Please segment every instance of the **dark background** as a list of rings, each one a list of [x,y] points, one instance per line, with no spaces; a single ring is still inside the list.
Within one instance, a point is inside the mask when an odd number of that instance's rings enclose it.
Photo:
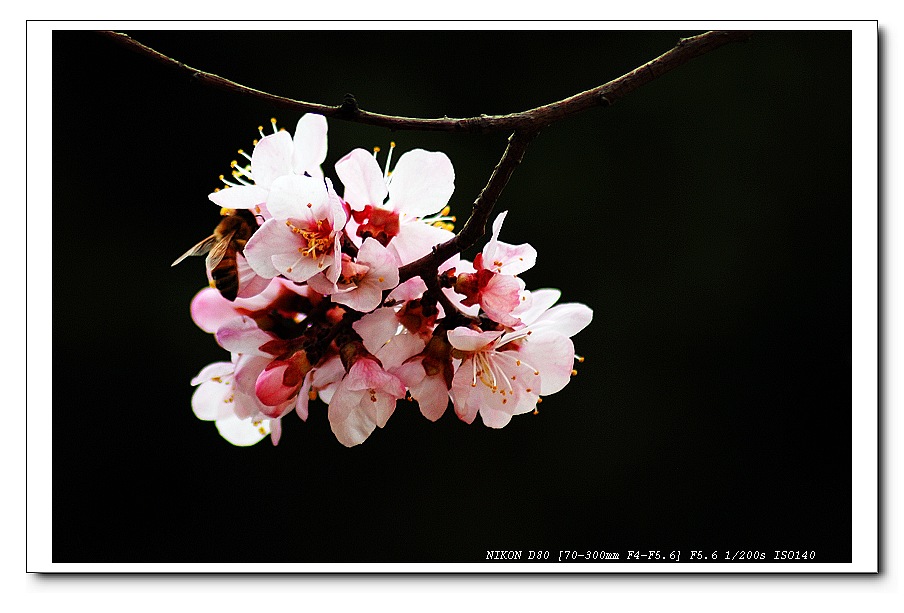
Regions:
[[[434,425],[402,403],[387,426],[358,447],[346,450],[330,432],[324,404],[314,404],[307,424],[289,415],[280,446],[233,447],[191,413],[189,380],[207,363],[229,358],[189,317],[188,302],[206,282],[200,257],[170,269],[172,260],[212,230],[219,213],[206,196],[272,115],[291,131],[300,115],[208,87],[91,32],[56,31],[53,40],[53,562],[479,562],[493,549],[593,550],[684,550],[762,550],[816,550],[817,562],[846,562],[851,558],[851,37],[847,31],[757,32],[750,41],[721,48],[643,87],[608,109],[595,109],[549,127],[534,141],[496,207],[509,212],[501,239],[536,246],[539,264],[523,275],[529,288],[559,287],[565,300],[587,303],[595,321],[573,340],[586,361],[570,385],[500,431],[460,422],[451,410]],[[620,76],[697,32],[489,31],[375,32],[129,32],[135,39],[179,60],[255,88],[314,102],[337,104],[350,91],[367,110],[399,115],[463,117],[519,111],[571,95]],[[456,166],[453,212],[464,218],[504,149],[506,136],[397,132],[331,120],[325,173],[335,178],[333,163],[354,147],[443,150]]]

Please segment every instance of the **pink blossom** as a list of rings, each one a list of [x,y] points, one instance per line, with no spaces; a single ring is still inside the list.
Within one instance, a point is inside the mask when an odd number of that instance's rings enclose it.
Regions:
[[[366,313],[376,309],[383,300],[383,291],[394,288],[399,282],[399,261],[395,253],[387,249],[373,238],[366,238],[354,259],[344,253],[342,257],[341,273],[335,283],[330,282],[324,274],[315,276],[308,280],[309,287],[321,293],[329,294],[333,302],[345,305],[359,312]]]
[[[306,176],[288,175],[275,180],[266,203],[273,218],[267,220],[247,242],[244,252],[250,266],[260,276],[270,278],[282,275],[293,281],[303,282],[320,273],[324,273],[328,281],[335,282],[341,274],[340,234],[348,218],[342,203],[329,182]]]
[[[366,237],[372,237],[396,252],[402,264],[409,263],[430,252],[433,247],[455,236],[445,226],[445,213],[436,216],[446,205],[454,189],[454,169],[446,154],[416,149],[402,155],[392,172],[388,171],[391,159],[387,158],[386,169],[381,171],[374,155],[363,149],[355,149],[336,163],[336,171],[345,188],[344,199],[351,207],[352,217],[349,222],[348,236],[358,244]]]
[[[234,445],[241,446],[253,445],[269,434],[274,445],[278,443],[281,431],[279,419],[287,407],[282,407],[278,415],[274,417],[266,415],[263,411],[265,407],[257,399],[252,389],[242,385],[242,381],[247,381],[249,374],[264,368],[267,362],[265,358],[251,357],[244,357],[233,355],[233,362],[219,362],[208,365],[192,380],[192,385],[198,386],[192,398],[193,411],[198,418],[207,421],[214,421],[221,436]]]
[[[440,335],[435,335],[422,352],[410,358],[392,370],[409,389],[412,399],[418,402],[421,413],[431,421],[437,421],[446,410],[450,399],[449,390],[452,383],[454,370],[451,358],[451,345]]]
[[[523,281],[514,276],[533,267],[536,261],[536,250],[528,244],[512,245],[499,241],[498,237],[507,212],[501,212],[493,223],[493,235],[482,251],[475,256],[473,264],[474,272],[460,271],[455,283],[455,291],[465,296],[461,304],[468,307],[478,304],[490,319],[509,327],[519,327],[523,322],[512,313],[528,300]]]
[[[350,447],[361,443],[368,438],[376,427],[384,427],[394,410],[397,401],[405,396],[405,387],[398,377],[386,372],[374,357],[361,357],[353,364],[333,395],[329,405],[328,416],[332,431],[343,445]]]
[[[558,290],[537,290],[531,295],[537,306],[524,309],[520,314],[527,327],[511,332],[477,331],[462,327],[448,331],[448,340],[462,361],[453,379],[451,393],[456,412],[462,420],[471,423],[478,412],[486,425],[497,428],[505,426],[513,415],[524,413],[534,408],[540,395],[549,395],[561,390],[569,381],[572,373],[575,356],[573,342],[569,339],[591,322],[592,312],[585,304],[569,303],[549,308],[558,298]]]
[[[288,175],[306,175],[320,179],[324,178],[321,167],[327,152],[327,121],[322,115],[306,114],[297,123],[294,139],[285,131],[276,131],[273,119],[274,133],[261,138],[256,144],[251,157],[241,152],[251,163],[245,166],[233,162],[235,183],[227,182],[227,188],[216,191],[209,195],[210,200],[222,207],[233,209],[252,209],[269,219],[266,204],[271,189],[278,178]]]

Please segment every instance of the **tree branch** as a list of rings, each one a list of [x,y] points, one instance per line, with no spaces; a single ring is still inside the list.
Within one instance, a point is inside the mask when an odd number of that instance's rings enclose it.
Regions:
[[[415,276],[420,276],[426,279],[426,275],[436,275],[437,267],[453,255],[473,246],[485,232],[485,226],[495,204],[515,169],[519,165],[528,146],[539,132],[535,130],[531,132],[516,132],[510,136],[506,150],[493,172],[487,184],[474,202],[470,216],[458,234],[444,243],[434,247],[431,253],[398,269],[401,283]]]
[[[495,204],[530,143],[545,126],[594,107],[609,106],[645,84],[699,56],[732,42],[748,39],[752,33],[745,31],[713,31],[680,40],[672,49],[622,76],[607,83],[556,102],[513,114],[455,119],[428,119],[391,116],[362,110],[354,96],[348,93],[340,105],[332,106],[310,103],[272,94],[244,86],[214,74],[192,68],[134,40],[122,33],[103,31],[104,36],[155,60],[189,73],[193,78],[212,86],[263,100],[277,106],[295,111],[316,113],[327,117],[398,130],[422,130],[487,133],[505,131],[511,132],[507,147],[486,185],[473,204],[471,215],[459,233],[444,243],[434,246],[431,253],[399,269],[400,283],[419,275],[427,283],[429,292],[435,293],[438,300],[443,298],[436,278],[438,267],[451,256],[472,247],[485,232],[486,224]]]
[[[608,106],[647,83],[697,57],[729,43],[748,39],[751,33],[747,31],[713,31],[680,40],[672,49],[619,78],[571,97],[525,111],[504,115],[432,119],[391,116],[362,110],[353,96],[349,93],[340,105],[333,106],[311,103],[269,93],[239,84],[212,73],[199,70],[171,58],[133,39],[124,33],[101,31],[108,38],[150,58],[190,74],[194,79],[211,86],[260,99],[280,108],[320,114],[327,117],[398,130],[414,130],[481,133],[529,131],[537,130],[549,124],[593,107]]]

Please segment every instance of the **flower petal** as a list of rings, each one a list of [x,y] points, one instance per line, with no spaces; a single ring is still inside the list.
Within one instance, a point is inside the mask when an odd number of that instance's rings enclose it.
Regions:
[[[192,319],[197,326],[206,332],[213,333],[222,325],[238,316],[233,304],[221,295],[219,291],[213,288],[208,287],[199,291],[192,300],[190,306],[190,311]]]
[[[254,272],[265,278],[276,278],[280,273],[273,264],[272,256],[287,250],[286,244],[292,245],[294,241],[291,230],[286,226],[284,221],[269,219],[261,226],[247,242],[244,251],[244,255]]]
[[[217,428],[221,436],[226,440],[236,446],[249,446],[258,443],[270,433],[270,420],[255,421],[250,418],[240,419],[236,415],[231,415],[215,422]]]
[[[564,303],[553,307],[542,314],[529,326],[535,335],[544,334],[550,332],[568,337],[573,336],[582,330],[592,321],[593,311],[585,305],[580,303]]]
[[[238,186],[219,190],[210,194],[208,198],[218,206],[230,209],[252,209],[266,202],[269,192],[268,190],[259,186]]]
[[[395,250],[400,260],[400,265],[408,264],[430,253],[433,247],[455,237],[453,232],[418,221],[411,221],[400,226],[399,234],[390,241],[388,247]]]
[[[316,207],[318,211],[328,203],[328,192],[324,181],[317,178],[294,174],[280,177],[273,182],[267,202],[267,207],[274,220],[299,219],[315,223],[324,217],[315,215],[312,209]]]
[[[330,402],[328,409],[328,417],[331,429],[341,444],[350,447],[357,445],[365,441],[376,427],[376,419],[374,414],[358,408],[362,398],[367,392],[348,390],[345,385],[340,384]]]
[[[338,161],[335,165],[335,170],[345,189],[344,200],[356,211],[362,210],[368,205],[378,206],[382,205],[388,192],[382,171],[372,154],[361,148],[354,150]]]
[[[393,171],[389,187],[390,199],[387,206],[401,215],[406,214],[410,217],[422,217],[440,211],[448,202],[454,190],[454,169],[448,157],[443,152],[430,152],[420,149],[416,149],[403,154],[400,158]]]
[[[257,324],[252,318],[244,316],[237,316],[224,324],[216,331],[216,340],[223,348],[231,352],[246,355],[252,355],[270,358],[271,355],[260,350],[260,347],[275,339],[273,335],[259,328]]]
[[[294,145],[291,137],[288,132],[280,131],[260,139],[254,149],[251,162],[252,174],[256,185],[263,188],[270,188],[275,179],[281,176],[291,174],[293,170],[292,161],[294,150]]]
[[[567,385],[570,380],[574,362],[574,347],[571,339],[563,335],[548,335],[542,336],[534,334],[520,349],[517,354],[521,360],[540,372],[540,394],[545,396],[559,391]]]
[[[321,165],[325,159],[327,152],[327,134],[328,128],[326,118],[321,115],[308,113],[302,116],[297,124],[294,136],[294,153],[293,162],[294,172],[300,175],[306,172],[315,177],[322,176]]]
[[[497,331],[486,331],[480,332],[463,327],[458,327],[447,332],[447,337],[449,342],[453,347],[462,351],[471,352],[481,350],[501,336],[503,332]]]

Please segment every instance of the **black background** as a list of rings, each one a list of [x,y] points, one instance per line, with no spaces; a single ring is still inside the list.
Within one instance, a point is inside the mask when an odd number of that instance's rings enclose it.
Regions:
[[[335,440],[319,402],[306,423],[289,416],[280,446],[233,447],[191,413],[189,380],[206,364],[229,357],[189,319],[188,302],[206,282],[200,257],[170,269],[170,262],[214,227],[219,211],[207,198],[239,148],[250,149],[258,127],[272,116],[291,131],[300,115],[206,86],[91,32],[56,31],[53,38],[53,562],[480,562],[489,550],[514,549],[639,550],[764,550],[815,550],[820,563],[851,559],[851,35],[844,31],[757,32],[748,42],[726,46],[650,83],[608,109],[595,109],[546,128],[533,143],[496,206],[509,212],[501,239],[536,246],[539,264],[522,276],[530,288],[559,287],[565,301],[583,302],[595,310],[594,322],[573,340],[586,361],[570,385],[500,431],[461,423],[451,410],[434,425],[406,404],[362,445],[348,450]],[[260,90],[335,105],[350,91],[367,110],[399,115],[463,117],[519,111],[571,95],[622,75],[696,32],[515,31],[381,31],[299,32],[129,32],[135,39],[179,60]],[[452,211],[463,219],[504,149],[505,136],[390,131],[331,120],[325,173],[334,178],[333,163],[354,147],[443,150],[456,166]]]

